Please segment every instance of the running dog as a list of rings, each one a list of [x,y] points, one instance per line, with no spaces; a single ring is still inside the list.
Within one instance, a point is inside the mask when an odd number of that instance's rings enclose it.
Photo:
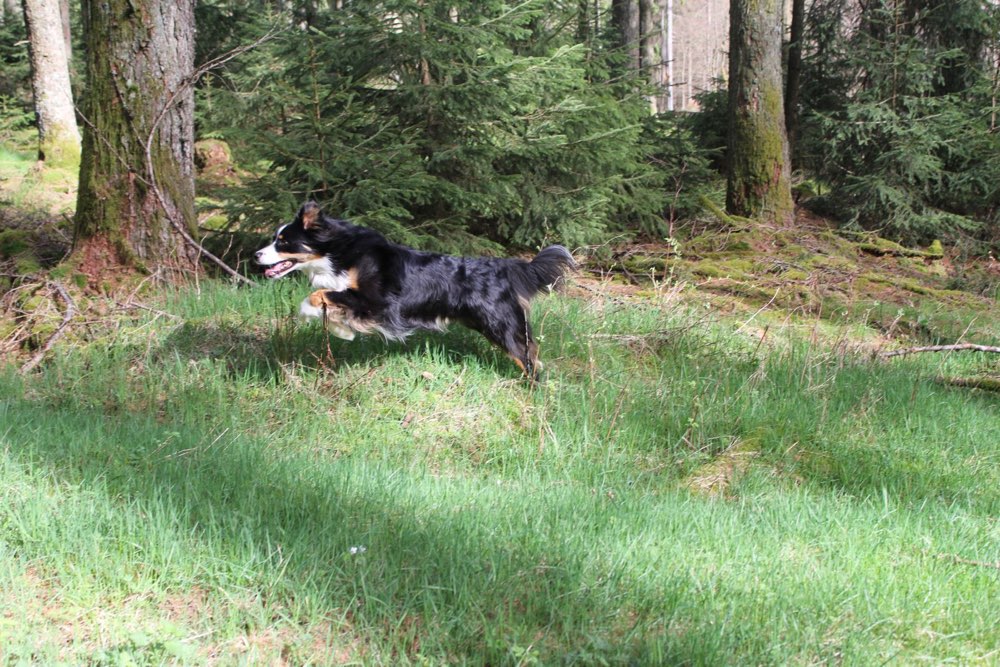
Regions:
[[[505,351],[533,382],[542,368],[528,318],[529,303],[536,294],[555,285],[576,264],[565,247],[553,244],[540,251],[531,261],[510,258],[460,257],[420,251],[388,241],[379,232],[325,215],[314,201],[303,205],[292,222],[279,228],[270,244],[255,253],[256,262],[265,267],[264,276],[275,280],[297,270],[305,273],[316,290],[301,303],[300,315],[325,319],[336,336],[352,341],[355,334],[380,333],[388,339],[401,340],[417,329],[442,331],[450,321],[456,321],[480,333]]]

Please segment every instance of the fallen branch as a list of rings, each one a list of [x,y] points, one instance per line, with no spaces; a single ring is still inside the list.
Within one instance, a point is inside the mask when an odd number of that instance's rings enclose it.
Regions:
[[[1000,392],[1000,379],[996,378],[964,378],[958,377],[952,378],[942,377],[937,379],[938,382],[946,385],[969,388],[979,389],[987,391]]]
[[[63,299],[66,304],[66,309],[61,323],[54,333],[50,336],[43,346],[19,369],[22,374],[26,374],[37,366],[43,359],[47,353],[58,339],[63,335],[70,321],[76,315],[76,308],[74,302],[61,284],[55,281],[50,281],[49,283]]]
[[[1000,562],[979,561],[963,558],[953,554],[939,553],[934,555],[935,558],[950,561],[954,563],[994,569],[1000,569]]]
[[[1000,353],[1000,347],[982,345],[967,343],[962,344],[940,345],[907,348],[899,350],[895,350],[881,353],[882,358],[887,358],[912,354],[916,353],[935,352],[958,351],[975,351],[991,353]]]
[[[858,248],[865,253],[881,257],[913,257],[931,260],[939,260],[943,259],[943,252],[917,250],[903,247],[895,244],[889,245],[880,245],[876,243],[865,243],[863,242],[858,244]]]

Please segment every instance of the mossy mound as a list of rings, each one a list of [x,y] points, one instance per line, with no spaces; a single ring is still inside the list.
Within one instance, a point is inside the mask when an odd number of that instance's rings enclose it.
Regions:
[[[766,304],[769,309],[822,318],[833,322],[864,321],[878,336],[886,334],[937,343],[961,339],[988,344],[1000,343],[1000,313],[996,301],[1000,294],[1000,268],[996,271],[957,264],[937,240],[925,249],[913,249],[869,234],[853,236],[837,234],[828,223],[802,211],[796,227],[736,224],[668,244],[632,245],[610,253],[620,261],[602,264],[601,273],[619,274],[641,291],[643,280],[662,281],[663,277],[691,283],[701,292],[724,298],[727,311],[741,303],[750,311]]]

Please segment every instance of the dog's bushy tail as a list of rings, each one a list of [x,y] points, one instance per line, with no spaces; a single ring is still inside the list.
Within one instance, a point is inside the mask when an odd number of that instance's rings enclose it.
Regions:
[[[515,286],[519,297],[529,300],[538,293],[548,288],[555,286],[567,271],[575,270],[577,266],[570,252],[564,247],[560,245],[552,245],[543,249],[529,262],[522,262],[517,265]]]

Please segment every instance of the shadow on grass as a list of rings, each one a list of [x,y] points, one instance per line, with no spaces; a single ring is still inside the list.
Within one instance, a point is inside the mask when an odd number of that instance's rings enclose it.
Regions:
[[[152,581],[160,591],[192,585],[230,595],[237,589],[274,602],[265,614],[283,614],[296,603],[312,618],[342,618],[366,641],[415,661],[422,656],[484,664],[516,664],[529,655],[605,664],[648,661],[650,649],[669,662],[700,662],[705,656],[659,654],[663,647],[644,638],[641,626],[658,618],[623,614],[621,593],[613,581],[602,582],[580,540],[581,525],[600,512],[601,500],[554,490],[533,501],[485,484],[412,475],[349,459],[318,465],[307,457],[276,457],[268,453],[268,443],[238,432],[225,439],[179,420],[160,424],[154,416],[130,413],[111,416],[97,410],[62,411],[55,419],[50,406],[30,401],[6,402],[5,446],[24,466],[47,469],[41,476],[100,493],[105,504],[91,528],[93,541],[114,558],[132,554],[114,567],[76,559],[73,568],[128,594],[146,594]],[[43,533],[28,540],[6,540],[25,559],[45,558],[47,552],[83,549],[62,536]],[[631,599],[645,609],[668,608],[677,601],[634,592]],[[542,517],[533,503],[541,500],[547,505]],[[141,572],[138,584],[127,572]],[[359,544],[365,553],[350,553]]]
[[[261,380],[280,379],[284,374],[281,367],[289,364],[337,369],[342,366],[378,365],[389,357],[404,356],[415,357],[430,348],[438,350],[460,366],[463,359],[474,358],[478,363],[495,370],[498,375],[514,379],[521,378],[521,372],[506,356],[477,333],[455,324],[445,333],[417,332],[403,341],[389,341],[378,335],[357,336],[352,342],[332,336],[318,323],[302,323],[289,319],[281,322],[277,328],[247,328],[233,323],[204,320],[187,321],[169,335],[157,352],[157,358],[175,356],[192,361],[207,359],[223,360],[231,374],[239,377],[252,376]]]

